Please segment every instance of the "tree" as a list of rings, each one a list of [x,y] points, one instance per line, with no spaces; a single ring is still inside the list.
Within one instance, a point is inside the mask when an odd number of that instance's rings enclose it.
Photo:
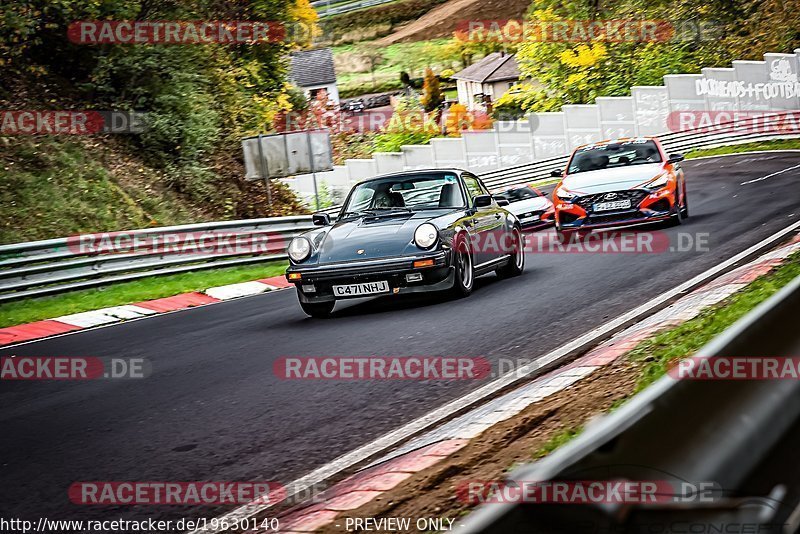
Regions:
[[[317,12],[308,0],[295,0],[293,5],[290,5],[288,11],[289,19],[297,25],[297,29],[293,36],[293,40],[297,48],[307,48],[313,43],[314,39],[322,34],[322,31],[318,24],[319,16]]]
[[[423,88],[423,95],[421,101],[425,111],[427,112],[431,112],[435,110],[443,103],[444,99],[438,78],[430,68],[427,68],[425,72]]]
[[[384,57],[383,53],[381,50],[370,44],[362,44],[357,46],[356,53],[360,56],[367,62],[371,75],[373,89],[376,87],[375,72],[377,66],[383,61]]]

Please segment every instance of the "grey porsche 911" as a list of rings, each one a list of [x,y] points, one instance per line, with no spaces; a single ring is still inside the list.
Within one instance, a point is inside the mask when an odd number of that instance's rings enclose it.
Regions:
[[[353,298],[444,290],[455,296],[467,296],[472,292],[475,277],[494,271],[501,277],[518,276],[524,269],[524,244],[518,219],[495,200],[477,176],[457,168],[408,171],[371,178],[354,185],[335,220],[325,213],[313,214],[313,222],[320,227],[293,238],[288,247],[290,265],[286,273],[287,280],[295,285],[302,310],[311,317],[327,317],[333,310],[336,300]]]

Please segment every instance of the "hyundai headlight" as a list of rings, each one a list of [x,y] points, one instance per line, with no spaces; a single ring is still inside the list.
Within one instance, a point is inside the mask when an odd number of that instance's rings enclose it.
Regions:
[[[310,241],[304,237],[295,237],[290,243],[287,252],[291,259],[296,262],[302,262],[310,256],[312,248]]]
[[[414,237],[414,241],[419,248],[425,249],[429,249],[436,243],[438,236],[438,231],[437,227],[430,223],[423,223],[415,230]]]
[[[575,199],[577,195],[574,194],[563,187],[563,186],[558,188],[555,192],[556,196],[563,201],[570,202]]]
[[[658,189],[664,187],[668,184],[669,180],[669,173],[665,172],[658,176],[652,181],[645,186],[649,189]]]

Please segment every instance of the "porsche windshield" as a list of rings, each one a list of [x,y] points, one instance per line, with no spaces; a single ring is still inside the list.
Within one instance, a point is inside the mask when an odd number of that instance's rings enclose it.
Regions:
[[[662,162],[657,146],[652,140],[632,140],[616,143],[610,143],[603,145],[591,145],[578,149],[570,162],[567,173],[572,174],[581,172],[607,169],[627,166]]]
[[[403,175],[379,178],[361,183],[354,188],[343,211],[344,215],[358,214],[366,212],[399,210],[410,211],[445,208],[464,208],[465,203],[457,176],[452,173],[437,173],[435,174],[423,174]]]

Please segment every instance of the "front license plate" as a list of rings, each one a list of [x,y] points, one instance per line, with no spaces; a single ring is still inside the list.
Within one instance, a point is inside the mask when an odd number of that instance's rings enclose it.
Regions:
[[[521,218],[528,220],[535,221],[539,220],[540,219],[540,215],[532,213],[525,213],[527,214],[523,214]]]
[[[631,206],[631,202],[628,198],[627,200],[613,201],[597,203],[593,206],[594,211],[604,211],[622,209],[629,209]]]
[[[345,297],[358,296],[362,296],[389,292],[390,289],[387,281],[378,281],[376,282],[372,282],[343,285],[336,285],[332,286],[333,291],[335,296]]]

